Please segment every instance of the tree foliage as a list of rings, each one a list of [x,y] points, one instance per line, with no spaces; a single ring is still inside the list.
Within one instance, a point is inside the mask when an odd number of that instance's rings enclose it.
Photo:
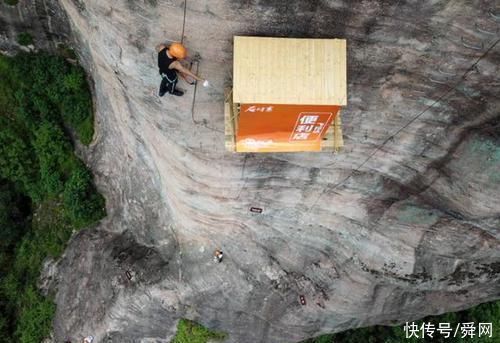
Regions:
[[[4,0],[4,2],[8,5],[14,6],[18,4],[19,0]]]
[[[32,285],[25,290],[21,302],[18,324],[16,329],[15,336],[20,343],[25,343],[40,342],[49,335],[51,328],[51,324],[55,311],[55,305],[51,300],[41,296],[37,290]]]
[[[93,185],[91,176],[87,169],[80,165],[81,166],[75,169],[65,186],[63,197],[65,206],[71,219],[76,226],[80,227],[92,222],[100,218],[104,215],[104,200],[95,190]]]
[[[51,299],[41,295],[36,286],[44,260],[48,257],[58,257],[63,251],[66,243],[74,230],[94,223],[104,216],[104,200],[94,187],[92,176],[83,163],[75,156],[69,133],[74,132],[87,144],[91,141],[93,133],[92,103],[85,75],[80,67],[69,64],[62,58],[45,54],[23,54],[11,58],[0,55],[0,314],[0,342],[40,343],[49,333],[55,308]]]
[[[34,139],[33,143],[36,154],[38,158],[40,169],[40,176],[41,186],[47,195],[54,196],[63,191],[65,179],[65,171],[63,167],[69,155],[71,157],[71,146],[66,136],[59,126],[44,120],[34,133]]]
[[[26,133],[18,123],[5,116],[0,116],[0,177],[10,181],[17,185],[20,190],[35,199],[39,199],[38,181],[39,175],[39,168],[37,158],[33,151]]]
[[[32,35],[26,32],[23,32],[18,34],[17,40],[20,45],[27,46],[31,44],[33,44],[33,39]]]
[[[17,103],[16,117],[23,122],[32,131],[45,120],[73,128],[83,144],[89,144],[93,135],[93,126],[87,123],[93,121],[92,99],[84,71],[80,66],[72,65],[60,57],[42,53],[40,54],[20,54],[14,59],[3,58],[3,64],[8,64],[9,68],[2,73],[2,64],[0,60],[0,73],[10,81],[10,86]]]
[[[226,336],[225,334],[216,332],[209,330],[201,325],[192,321],[184,319],[181,319],[178,324],[177,333],[171,343],[205,343],[212,342],[215,340],[222,340]]]

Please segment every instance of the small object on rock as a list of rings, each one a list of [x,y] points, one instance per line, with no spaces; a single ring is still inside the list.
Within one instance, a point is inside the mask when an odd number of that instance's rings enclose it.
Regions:
[[[203,83],[203,87],[205,87],[205,88],[210,86],[210,84],[208,80],[204,80]]]
[[[94,337],[92,336],[86,336],[88,337],[84,338],[83,343],[92,343],[94,339]]]
[[[126,273],[127,278],[130,280],[132,279],[132,275],[130,271],[127,270]]]
[[[262,213],[263,210],[260,208],[252,207],[251,206],[250,211],[254,213],[260,213],[258,214]]]
[[[222,262],[223,257],[223,253],[220,249],[216,249],[214,253],[214,262],[218,262],[218,263]]]
[[[304,296],[302,295],[299,296],[299,297],[301,305],[305,306],[306,305],[306,301]]]

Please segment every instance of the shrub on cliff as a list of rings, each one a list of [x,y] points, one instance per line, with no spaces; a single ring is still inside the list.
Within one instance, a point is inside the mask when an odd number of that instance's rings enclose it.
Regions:
[[[63,197],[64,204],[70,218],[73,222],[75,226],[80,227],[87,225],[101,218],[104,214],[104,199],[96,191],[93,185],[91,175],[83,165],[75,169],[65,186]]]
[[[18,35],[17,40],[20,45],[27,46],[31,44],[33,44],[33,38],[30,33],[24,32],[23,32]]]
[[[55,313],[55,304],[50,300],[40,295],[38,291],[33,287],[29,287],[24,293],[21,302],[19,320],[15,335],[20,343],[25,343],[40,342],[50,334],[52,319]]]
[[[14,6],[18,4],[19,0],[4,0],[4,4],[5,3],[8,5]]]
[[[171,343],[206,343],[224,339],[226,335],[222,333],[211,331],[201,325],[189,320],[181,319],[178,324],[177,333]]]
[[[5,116],[0,115],[0,177],[8,180],[14,183],[21,192],[26,194],[36,200],[40,199],[40,192],[38,186],[39,168],[37,159],[32,150],[27,133],[22,129],[22,125],[18,125],[16,122]]]
[[[54,196],[62,192],[64,188],[65,174],[66,171],[64,166],[68,159],[72,159],[71,152],[71,146],[67,138],[61,128],[54,124],[49,122],[43,122],[35,132],[34,146],[36,154],[38,158],[40,169],[41,184],[46,194],[50,196]]]

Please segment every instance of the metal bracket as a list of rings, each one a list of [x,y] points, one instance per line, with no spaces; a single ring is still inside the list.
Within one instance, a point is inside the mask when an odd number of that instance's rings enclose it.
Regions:
[[[440,73],[444,75],[451,76],[456,76],[456,73],[451,73],[447,71],[443,71],[441,68],[441,65],[438,70],[439,72]]]
[[[192,63],[195,63],[201,61],[202,57],[201,59],[201,55],[197,52],[196,52],[192,59]]]
[[[496,20],[496,21],[500,21],[500,14],[498,14],[494,13],[492,9],[491,9],[487,12],[489,12],[490,16]]]
[[[497,28],[496,32],[492,32],[485,29],[481,27],[476,23],[475,24],[476,30],[481,33],[491,35],[496,35],[498,33],[498,29]]]
[[[484,45],[482,41],[480,46],[474,45],[471,43],[466,41],[462,35],[461,39],[462,45],[468,48],[476,50],[482,50],[484,49]]]
[[[446,85],[448,80],[448,78],[446,78],[446,81],[444,81],[438,80],[434,79],[432,76],[428,78],[429,80],[430,81],[434,83],[441,84],[442,84]]]

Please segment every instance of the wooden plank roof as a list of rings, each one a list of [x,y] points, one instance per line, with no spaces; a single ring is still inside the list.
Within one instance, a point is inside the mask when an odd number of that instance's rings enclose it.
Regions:
[[[234,36],[233,101],[237,103],[292,104],[325,105],[346,105],[347,101],[346,70],[346,39],[307,39]]]

